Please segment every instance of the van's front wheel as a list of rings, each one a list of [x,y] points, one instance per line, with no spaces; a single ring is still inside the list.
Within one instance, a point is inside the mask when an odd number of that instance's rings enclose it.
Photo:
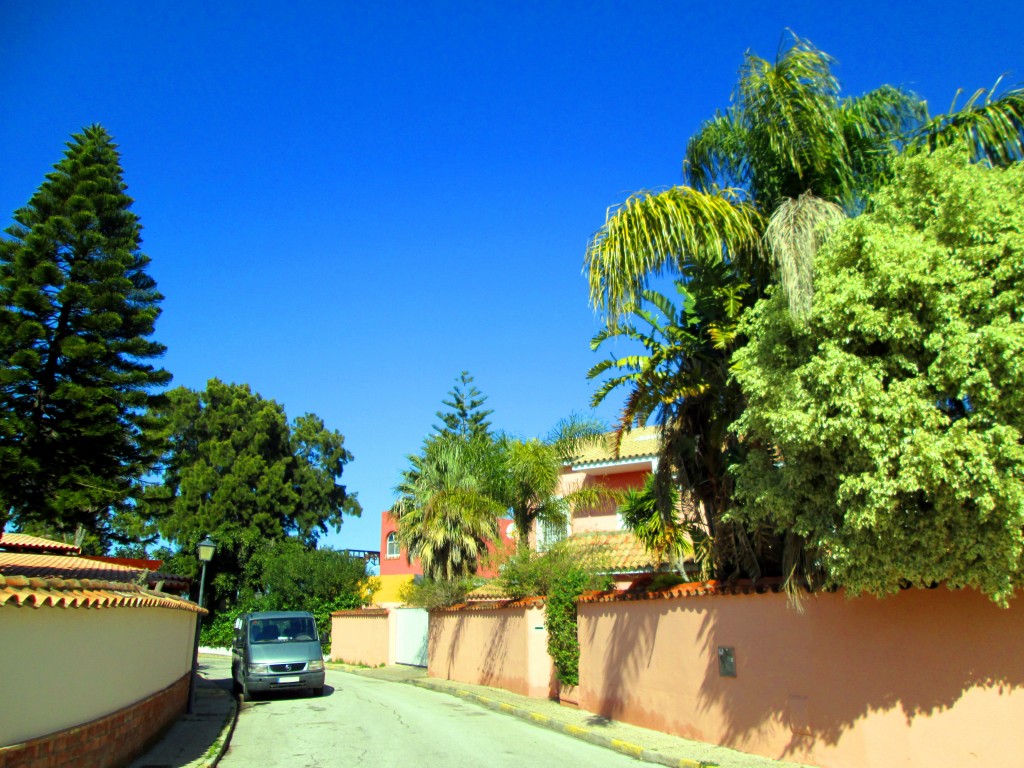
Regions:
[[[242,698],[244,702],[251,702],[253,699],[253,695],[244,679],[242,682]]]

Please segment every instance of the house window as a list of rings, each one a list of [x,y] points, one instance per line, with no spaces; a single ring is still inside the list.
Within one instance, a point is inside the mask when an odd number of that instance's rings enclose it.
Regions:
[[[542,552],[546,551],[553,545],[567,538],[568,534],[568,527],[565,521],[552,522],[542,521],[538,521],[537,528],[537,551]]]
[[[400,547],[397,541],[396,533],[392,532],[387,536],[386,543],[386,558],[391,559],[398,558],[400,555]]]

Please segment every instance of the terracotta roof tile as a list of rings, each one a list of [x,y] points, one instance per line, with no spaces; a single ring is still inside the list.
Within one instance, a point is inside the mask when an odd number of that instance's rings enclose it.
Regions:
[[[565,545],[582,556],[592,558],[598,570],[610,573],[629,573],[653,571],[667,564],[649,553],[631,531],[603,532],[576,534],[566,540]]]
[[[362,618],[381,617],[385,617],[389,615],[390,611],[385,608],[365,608],[361,609],[348,609],[332,612],[330,616],[347,617],[358,617]]]
[[[21,576],[41,578],[80,579],[96,579],[115,582],[136,583],[145,575],[147,585],[151,588],[161,585],[173,591],[185,591],[191,582],[187,577],[159,572],[146,572],[146,570],[90,558],[18,552],[0,552],[0,574],[11,576]]]
[[[486,601],[462,603],[446,607],[435,609],[431,612],[453,612],[482,611],[509,608],[522,608],[545,605],[545,597],[528,597],[517,600],[502,600]]]
[[[40,608],[44,606],[71,608],[122,607],[161,607],[206,614],[206,610],[189,601],[149,590],[134,584],[88,579],[42,578],[0,574],[0,608],[10,605]]]
[[[75,545],[25,534],[4,532],[0,541],[0,549],[20,551],[33,551],[37,552],[50,551],[77,555],[81,554],[81,549]]]
[[[607,434],[602,444],[589,446],[576,458],[571,463],[574,467],[582,465],[615,461],[623,461],[654,457],[658,452],[660,447],[657,427],[642,427],[623,434],[622,441],[616,454],[614,443],[614,433]]]
[[[631,601],[638,600],[667,599],[729,595],[743,595],[777,593],[782,589],[783,580],[778,577],[761,579],[756,582],[749,580],[692,582],[645,592],[620,591],[598,592],[588,592],[579,598],[579,602],[586,603]]]
[[[75,579],[99,579],[122,582],[134,582],[144,571],[114,563],[110,563],[79,557],[43,554],[33,554],[17,552],[0,552],[0,574],[11,576]]]
[[[466,602],[474,602],[484,600],[490,601],[499,600],[508,600],[510,598],[504,591],[497,580],[491,580],[469,592],[466,596]]]

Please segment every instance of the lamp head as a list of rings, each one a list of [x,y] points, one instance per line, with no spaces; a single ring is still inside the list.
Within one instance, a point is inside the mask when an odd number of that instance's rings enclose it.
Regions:
[[[199,560],[203,562],[209,562],[212,558],[216,548],[215,544],[209,537],[205,537],[198,545],[197,552]]]

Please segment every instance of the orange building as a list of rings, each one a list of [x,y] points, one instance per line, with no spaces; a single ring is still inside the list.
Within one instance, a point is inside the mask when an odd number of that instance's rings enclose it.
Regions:
[[[409,560],[406,550],[400,546],[397,535],[398,523],[390,511],[382,512],[380,548],[380,588],[375,594],[373,599],[374,605],[385,606],[402,604],[398,594],[402,587],[417,576],[422,576],[422,570],[418,559]],[[501,544],[510,547],[515,545],[508,532],[512,521],[507,519],[499,519],[499,533]],[[498,575],[493,565],[485,561],[477,573],[484,578],[492,578]],[[493,554],[495,547],[489,544],[488,549]]]

